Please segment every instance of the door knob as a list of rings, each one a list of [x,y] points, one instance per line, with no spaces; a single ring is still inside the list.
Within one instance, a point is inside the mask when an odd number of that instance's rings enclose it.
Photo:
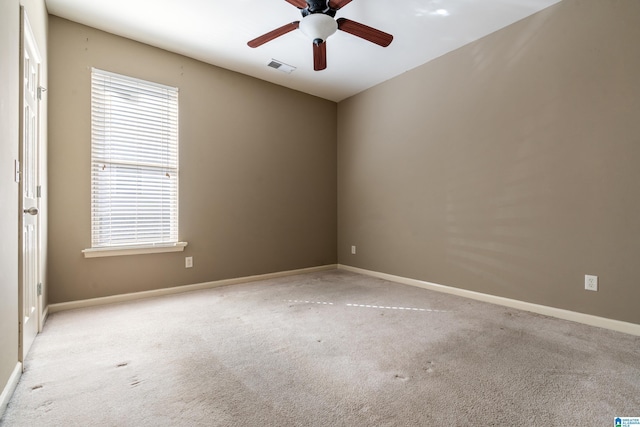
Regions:
[[[37,215],[39,211],[38,208],[34,207],[30,207],[32,208],[24,209],[23,212],[32,215]]]

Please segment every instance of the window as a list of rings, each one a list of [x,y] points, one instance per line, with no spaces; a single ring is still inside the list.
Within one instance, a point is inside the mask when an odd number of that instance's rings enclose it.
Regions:
[[[86,257],[182,250],[186,244],[178,240],[178,89],[93,68],[91,83],[91,114],[92,120],[91,145],[91,248],[84,251]]]

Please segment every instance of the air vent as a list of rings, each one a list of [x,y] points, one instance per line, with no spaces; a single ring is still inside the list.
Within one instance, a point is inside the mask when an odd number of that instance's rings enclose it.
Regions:
[[[295,70],[297,68],[290,65],[283,63],[283,62],[272,59],[270,63],[266,64],[270,67],[286,73],[288,74]]]

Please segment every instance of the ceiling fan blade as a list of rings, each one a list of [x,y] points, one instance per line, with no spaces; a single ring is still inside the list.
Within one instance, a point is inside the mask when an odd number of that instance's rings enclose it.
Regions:
[[[305,0],[284,0],[286,1],[294,6],[298,8],[303,9],[307,7],[307,4]]]
[[[360,23],[344,18],[337,19],[338,25],[338,29],[364,39],[381,46],[386,47],[394,40],[392,35]]]
[[[327,64],[326,63],[326,42],[320,42],[318,43],[314,42],[313,45],[314,67],[314,71],[320,71],[326,69]]]
[[[290,23],[269,32],[252,40],[247,43],[249,47],[255,48],[289,32],[294,30],[299,27],[299,21],[295,21]]]
[[[338,10],[340,9],[352,1],[353,0],[331,0],[329,3],[330,8],[335,9],[333,10]]]

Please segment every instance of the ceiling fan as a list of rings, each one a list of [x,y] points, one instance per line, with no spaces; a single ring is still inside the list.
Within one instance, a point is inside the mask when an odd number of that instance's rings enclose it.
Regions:
[[[336,12],[353,0],[284,0],[301,10],[303,19],[299,21],[295,21],[271,31],[248,42],[249,47],[256,48],[274,39],[298,28],[313,41],[314,70],[319,71],[326,68],[326,39],[338,30],[346,32],[386,48],[394,40],[392,35],[354,21],[344,18],[335,19]]]

